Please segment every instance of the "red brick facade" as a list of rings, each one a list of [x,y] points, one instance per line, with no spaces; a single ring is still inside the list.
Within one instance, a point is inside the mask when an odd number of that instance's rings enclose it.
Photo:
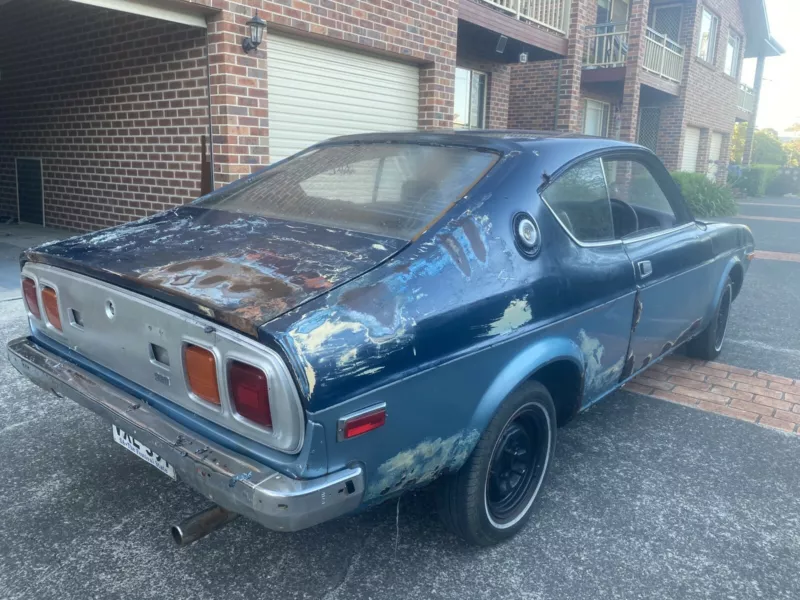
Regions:
[[[722,73],[729,29],[745,38],[739,0],[702,0],[720,19],[714,66],[695,58],[701,3],[685,2],[681,44],[686,48],[682,84],[650,87],[642,67],[648,10],[673,0],[631,0],[626,67],[617,69],[618,78],[584,80],[583,55],[597,12],[597,0],[572,0],[565,44],[533,49],[528,65],[495,62],[494,45],[500,31],[526,38],[526,31],[542,31],[537,25],[494,7],[468,27],[483,27],[484,37],[473,45],[470,36],[462,39],[464,54],[488,59],[464,62],[457,51],[460,11],[488,6],[476,0],[419,0],[354,2],[330,0],[187,0],[180,5],[203,11],[208,30],[61,0],[13,0],[0,6],[0,55],[3,59],[0,87],[0,215],[16,216],[15,156],[43,158],[46,223],[76,229],[98,228],[143,216],[159,209],[191,200],[201,192],[201,136],[209,135],[217,188],[270,163],[270,124],[267,64],[270,36],[287,34],[415,65],[419,71],[419,128],[452,127],[456,62],[488,73],[486,127],[582,131],[584,99],[594,98],[611,104],[610,136],[637,142],[641,105],[661,107],[657,149],[670,170],[679,168],[686,125],[703,129],[697,168],[706,171],[712,131],[724,134],[721,156],[725,159],[736,112],[738,82]],[[263,46],[246,55],[240,45],[248,33],[246,23],[256,11],[268,23]],[[32,45],[44,21],[48,28],[48,45]],[[726,172],[724,163],[719,170],[721,180]]]
[[[6,5],[0,24],[0,50],[2,73],[0,84],[0,214],[17,215],[14,157],[42,157],[46,224],[73,229],[96,229],[138,218],[173,205],[184,203],[200,195],[201,137],[208,132],[208,109],[204,31],[195,28],[67,2],[49,0],[35,3],[19,2]],[[41,35],[42,21],[47,23],[47,45],[31,42]]]
[[[678,170],[681,164],[684,132],[687,126],[700,128],[702,132],[697,172],[708,171],[711,134],[715,132],[723,135],[718,176],[721,182],[726,177],[730,138],[736,118],[738,81],[723,72],[729,30],[734,31],[742,40],[739,65],[743,57],[745,31],[739,0],[708,0],[684,3],[680,42],[685,52],[683,75],[675,95],[651,87],[644,93],[646,73],[643,69],[645,33],[649,11],[658,4],[676,4],[671,0],[632,0],[628,28],[626,65],[616,83],[611,76],[605,83],[588,83],[582,80],[585,70],[575,71],[576,58],[582,58],[582,39],[588,35],[585,25],[594,22],[594,2],[573,1],[570,31],[570,53],[566,59],[519,65],[512,67],[509,107],[509,127],[551,130],[555,128],[579,132],[583,130],[583,99],[592,98],[608,102],[612,107],[611,136],[627,141],[638,142],[640,109],[645,106],[660,108],[657,152],[670,170]],[[710,65],[696,57],[699,38],[698,27],[702,6],[706,6],[720,18],[714,63]],[[559,85],[559,62],[561,67],[561,79]],[[558,88],[561,96],[555,101]],[[558,120],[554,117],[558,106]]]
[[[200,195],[200,137],[208,133],[209,105],[213,137],[214,184],[219,187],[269,163],[269,120],[267,74],[268,37],[274,32],[287,33],[419,65],[419,128],[451,128],[453,116],[453,84],[456,60],[457,0],[359,3],[320,1],[269,1],[188,0],[213,13],[207,16],[208,31],[145,17],[57,0],[14,0],[1,8],[0,33],[3,76],[0,86],[0,216],[17,214],[14,156],[43,157],[46,224],[77,229],[95,229],[134,219]],[[491,71],[489,124],[506,127],[509,68],[500,65]],[[267,21],[266,44],[247,56],[240,46],[254,11]],[[49,41],[45,47],[29,43],[40,35],[41,23],[47,22]],[[51,99],[40,112],[21,111],[45,96]]]
[[[420,90],[419,127],[425,129],[451,127],[453,118],[453,83],[456,59],[457,0],[360,3],[325,1],[314,2],[298,0],[290,2],[207,0],[188,0],[195,3],[221,10],[209,22],[211,91],[214,144],[215,182],[217,186],[234,180],[269,162],[268,144],[269,128],[266,50],[260,48],[249,55],[242,54],[241,41],[247,34],[246,23],[256,11],[267,22],[266,45],[271,31],[288,32],[327,42],[340,44],[420,64]]]
[[[511,75],[508,114],[509,128],[545,131],[556,129],[557,92],[559,77],[559,60],[551,60],[539,62],[533,62],[521,65],[515,65],[511,67]]]

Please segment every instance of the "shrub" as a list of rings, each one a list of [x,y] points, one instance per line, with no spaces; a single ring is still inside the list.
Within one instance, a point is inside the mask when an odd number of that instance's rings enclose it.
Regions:
[[[709,180],[705,174],[677,172],[672,174],[673,178],[680,188],[694,215],[700,217],[730,216],[736,214],[737,208],[730,189]]]
[[[781,169],[766,187],[766,193],[771,196],[783,196],[787,194],[800,194],[800,170],[796,169]]]
[[[746,195],[754,197],[763,197],[770,183],[775,177],[778,171],[779,167],[775,165],[755,165],[741,169],[741,177],[733,183],[734,187],[743,191]]]

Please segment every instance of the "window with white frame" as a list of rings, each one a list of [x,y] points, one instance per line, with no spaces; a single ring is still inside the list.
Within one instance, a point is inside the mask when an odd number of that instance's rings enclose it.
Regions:
[[[710,63],[715,63],[715,54],[717,43],[719,24],[719,18],[714,14],[705,8],[703,8],[700,24],[700,36],[697,55],[700,58]]]
[[[585,99],[584,105],[583,134],[599,137],[608,137],[611,109],[608,103],[590,99]]]
[[[741,44],[741,38],[736,34],[732,32],[729,32],[725,61],[724,72],[731,77],[738,78],[739,61]]]
[[[455,79],[454,104],[454,128],[479,129],[485,127],[487,77],[486,73],[457,67]]]

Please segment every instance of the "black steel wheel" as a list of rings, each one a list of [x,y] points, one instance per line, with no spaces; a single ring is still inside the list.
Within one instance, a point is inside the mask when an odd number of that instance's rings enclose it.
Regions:
[[[530,405],[522,408],[508,423],[498,439],[492,457],[485,488],[486,508],[489,519],[500,525],[506,524],[518,514],[532,486],[540,480],[544,470],[548,453],[548,414],[536,405]]]
[[[719,355],[723,347],[734,294],[732,280],[728,278],[723,289],[720,299],[713,316],[707,327],[686,345],[686,354],[691,357],[703,360],[713,360]]]
[[[437,487],[437,501],[443,521],[455,533],[470,543],[483,546],[497,543],[511,537],[521,529],[532,515],[536,497],[545,480],[555,444],[556,432],[556,411],[548,390],[540,382],[530,381],[520,386],[500,406],[479,440],[471,456],[458,472],[443,478]]]
[[[729,282],[726,286],[717,311],[716,318],[715,337],[714,348],[718,354],[721,350],[724,342],[732,300],[733,293],[732,284]]]

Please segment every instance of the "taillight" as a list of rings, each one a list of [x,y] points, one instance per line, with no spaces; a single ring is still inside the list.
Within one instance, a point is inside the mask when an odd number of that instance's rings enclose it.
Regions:
[[[231,361],[228,372],[230,398],[237,413],[246,418],[265,427],[272,427],[272,421],[269,400],[268,382],[266,374],[259,368],[237,361]]]
[[[36,282],[32,278],[26,277],[22,277],[22,286],[25,303],[30,313],[38,319],[41,319],[41,314],[37,296]]]
[[[190,390],[198,397],[208,402],[219,405],[220,400],[215,358],[213,353],[204,348],[189,344],[184,347],[184,366]]]
[[[339,421],[338,428],[338,440],[350,439],[376,429],[384,425],[386,421],[386,406],[383,404],[344,418]]]
[[[52,287],[44,286],[41,292],[42,302],[48,322],[55,328],[60,331],[62,331],[62,327],[59,310],[57,292]]]

